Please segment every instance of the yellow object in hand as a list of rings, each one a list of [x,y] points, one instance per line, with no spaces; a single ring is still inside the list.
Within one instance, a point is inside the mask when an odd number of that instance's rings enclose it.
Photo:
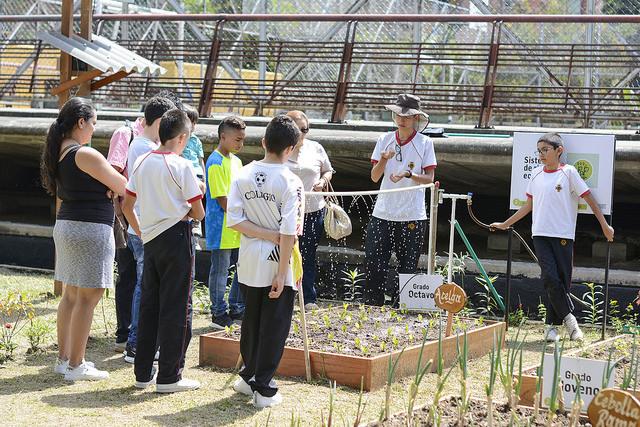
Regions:
[[[292,252],[291,260],[293,276],[294,283],[299,290],[301,285],[303,275],[302,258],[301,253],[299,248],[299,244],[296,240]]]

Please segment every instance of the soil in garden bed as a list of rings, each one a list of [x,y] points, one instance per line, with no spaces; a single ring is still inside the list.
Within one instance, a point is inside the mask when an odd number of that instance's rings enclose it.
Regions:
[[[460,397],[452,397],[441,400],[438,405],[441,416],[441,426],[460,426],[458,413],[460,404]],[[472,399],[467,413],[464,418],[466,426],[480,427],[488,426],[487,419],[488,414],[486,401]],[[545,426],[548,413],[540,409],[537,419],[533,417],[533,409],[529,408],[517,407],[516,414],[520,423],[514,423],[518,425]],[[493,410],[494,426],[510,426],[511,412],[505,403],[493,403]],[[407,423],[407,417],[406,413],[394,415],[389,419],[374,425],[382,427],[405,427]],[[429,407],[425,406],[413,411],[415,426],[430,426],[429,419]],[[558,414],[553,424],[555,426],[570,426],[570,421],[568,414]],[[580,420],[578,425],[591,426],[589,422]]]
[[[408,346],[421,345],[424,331],[427,335],[427,341],[438,340],[440,319],[438,313],[428,314],[418,314],[396,309],[345,303],[340,306],[332,306],[326,309],[316,310],[306,314],[307,332],[311,350],[339,353],[347,355],[370,357],[401,349]],[[299,313],[295,312],[286,345],[295,348],[303,348],[302,330]],[[453,334],[486,326],[483,318],[473,319],[454,316]],[[227,335],[240,339],[239,329],[227,331]],[[442,333],[444,339],[444,329],[446,322],[446,315],[442,320]]]
[[[610,356],[613,364],[617,362],[616,367],[617,367],[614,380],[614,386],[621,387],[624,379],[625,369],[628,371],[631,367],[631,360],[633,352],[633,344],[634,342],[633,335],[624,335],[609,342],[603,345],[598,345],[587,347],[571,355],[573,357],[577,357],[608,361]],[[640,337],[636,337],[636,343],[637,347],[635,355],[637,361],[640,354]],[[524,372],[530,375],[536,375],[536,370],[534,369]],[[640,379],[638,379],[638,388],[640,388]],[[631,386],[633,389],[633,380]]]

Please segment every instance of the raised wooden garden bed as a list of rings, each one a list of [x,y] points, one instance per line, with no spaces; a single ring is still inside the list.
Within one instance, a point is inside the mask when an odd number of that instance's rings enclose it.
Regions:
[[[600,342],[596,342],[585,347],[572,350],[563,354],[564,356],[590,358],[607,361],[608,356],[608,348],[609,348],[622,340],[630,344],[633,339],[632,335],[626,335],[622,334],[605,340]],[[520,393],[520,404],[527,406],[533,406],[536,390],[537,372],[538,364],[524,369],[522,377],[522,385]],[[624,358],[622,354],[614,354],[613,361],[619,361],[616,377],[613,384],[618,388],[621,382],[622,372],[622,366],[630,361]],[[640,390],[634,395],[640,399]],[[640,345],[640,338],[637,343]],[[541,388],[543,381],[541,379]],[[633,391],[630,391],[633,395]]]
[[[431,317],[377,308],[361,306],[343,310],[337,307],[309,314],[307,320],[309,328],[311,372],[314,377],[334,380],[339,384],[359,389],[363,379],[363,388],[368,391],[382,387],[386,383],[389,354],[397,359],[402,348],[406,348],[396,369],[396,378],[415,374],[422,341],[422,328],[426,328],[428,339],[424,348],[423,361],[437,360],[438,344],[438,322]],[[239,355],[239,331],[222,331],[200,335],[200,365],[211,365],[223,368],[235,368]],[[469,358],[481,357],[489,352],[493,345],[494,335],[504,334],[505,323],[465,318],[456,318],[456,324],[467,329],[467,337]],[[295,321],[277,373],[283,376],[305,376],[304,352]],[[453,363],[457,357],[456,332],[451,336],[442,340],[443,356],[446,365]],[[357,342],[358,346],[348,345],[348,341]],[[326,336],[332,337],[330,346]],[[395,318],[389,314],[395,312]],[[435,362],[431,367],[436,368]]]

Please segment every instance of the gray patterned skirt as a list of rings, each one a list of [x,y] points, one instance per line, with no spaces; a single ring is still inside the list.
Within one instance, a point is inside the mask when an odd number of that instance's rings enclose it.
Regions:
[[[110,288],[113,284],[115,248],[113,228],[105,224],[67,220],[57,220],[54,227],[53,234],[55,246],[55,279],[67,284],[82,288]]]

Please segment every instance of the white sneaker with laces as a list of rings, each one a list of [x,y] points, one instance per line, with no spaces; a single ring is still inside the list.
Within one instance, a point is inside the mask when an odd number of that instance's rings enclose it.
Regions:
[[[148,381],[144,382],[140,381],[136,381],[134,385],[136,388],[141,389],[146,389],[148,386],[156,384],[157,376],[157,369],[154,365],[152,368],[151,375],[151,379]]]
[[[101,371],[95,368],[90,366],[86,363],[83,363],[78,366],[74,368],[68,365],[65,375],[65,380],[70,381],[80,381],[87,380],[92,381],[103,380],[109,378],[109,373],[105,371]]]
[[[577,320],[573,314],[569,314],[564,318],[563,322],[569,334],[570,340],[575,341],[573,340],[582,341],[584,336],[578,324]]]
[[[548,327],[545,333],[545,338],[547,342],[555,342],[559,340],[559,334],[557,328],[552,326],[553,327]]]
[[[195,390],[199,388],[201,384],[197,381],[184,378],[179,381],[175,383],[169,384],[156,384],[156,393],[170,393],[186,391]]]
[[[258,391],[254,392],[253,403],[254,407],[261,409],[263,408],[272,407],[281,404],[283,400],[282,396],[278,391],[274,396],[270,397],[266,397],[261,395]]]
[[[64,360],[56,359],[56,363],[54,368],[54,372],[61,375],[65,375],[69,362],[68,360]],[[82,364],[83,363],[93,368],[95,366],[93,362],[83,360]]]
[[[249,396],[253,396],[253,391],[250,385],[240,376],[236,381],[233,386],[234,391]],[[276,388],[278,384],[272,379],[269,383],[269,387]],[[254,379],[252,376],[252,380]]]

